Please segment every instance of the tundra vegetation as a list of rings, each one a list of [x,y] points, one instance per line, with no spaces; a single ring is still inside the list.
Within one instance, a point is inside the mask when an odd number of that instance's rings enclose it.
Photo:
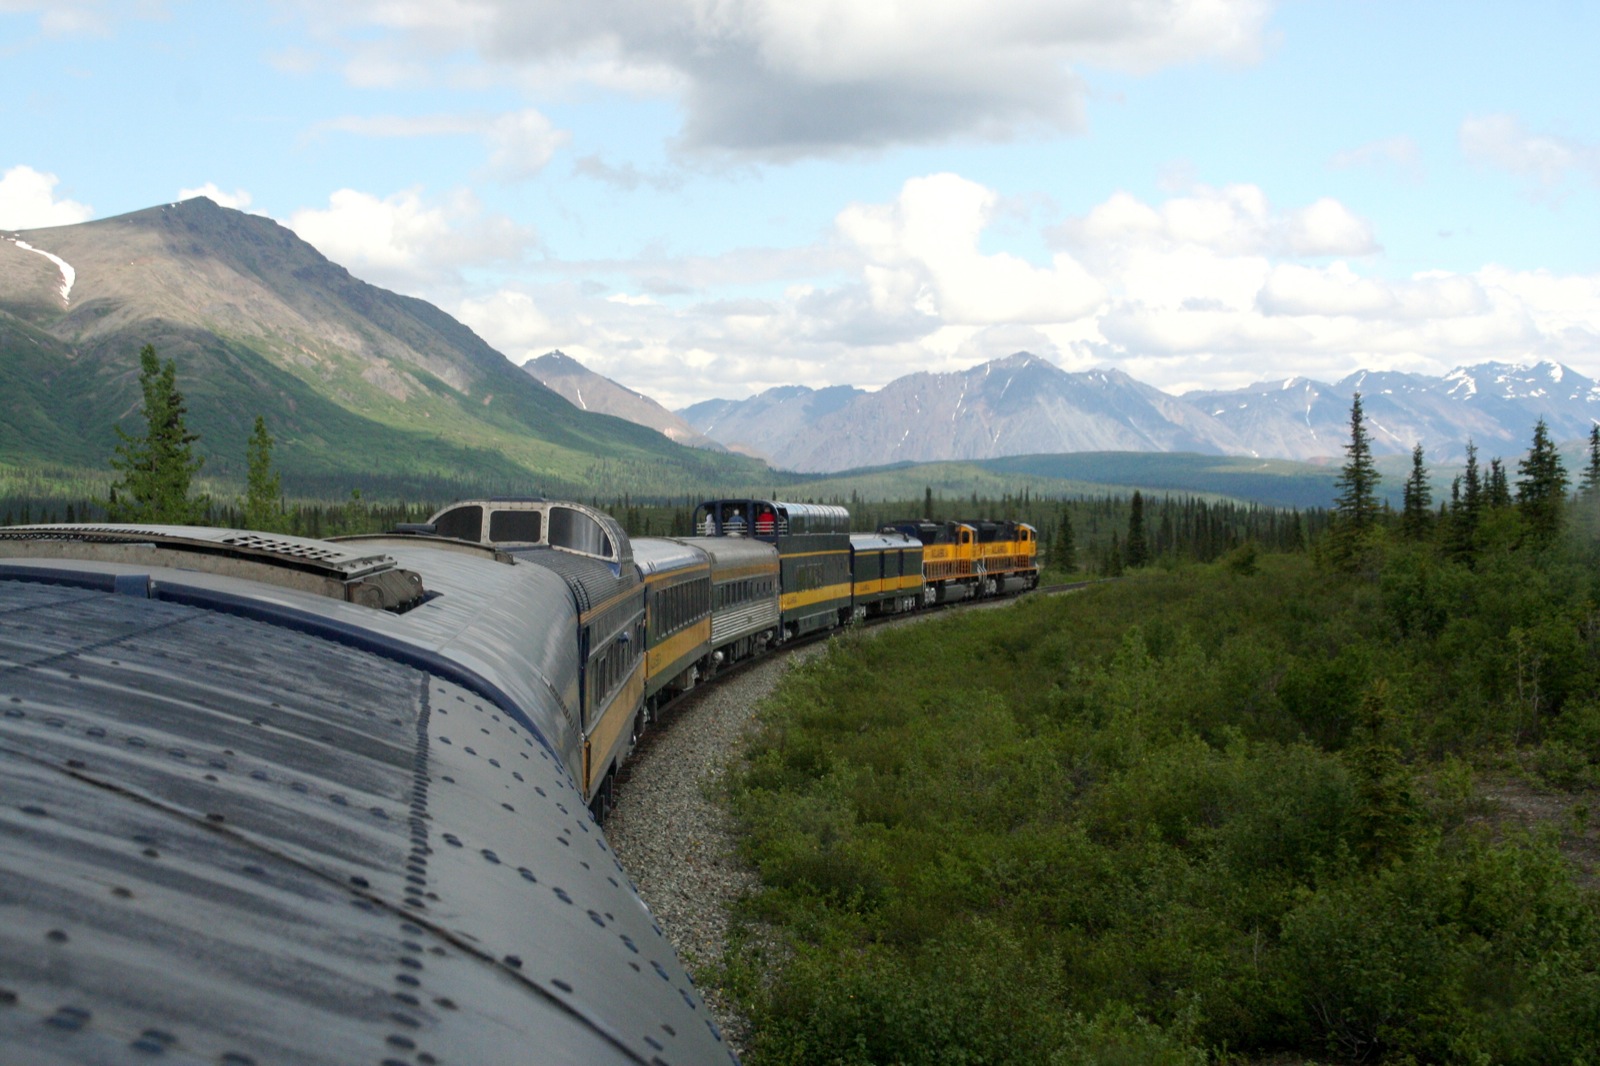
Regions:
[[[829,654],[794,670],[763,711],[761,731],[731,776],[728,799],[762,888],[744,903],[735,944],[712,979],[736,996],[755,1023],[755,1064],[859,1063],[1600,1062],[1600,907],[1591,806],[1600,784],[1600,429],[1574,496],[1541,424],[1528,454],[1492,493],[1490,476],[1435,511],[1421,494],[1398,515],[1374,506],[1358,408],[1333,522],[1300,552],[1249,541],[1207,563],[1152,565],[1080,592],[834,642]],[[1528,825],[1509,815],[1522,807],[1542,814]]]

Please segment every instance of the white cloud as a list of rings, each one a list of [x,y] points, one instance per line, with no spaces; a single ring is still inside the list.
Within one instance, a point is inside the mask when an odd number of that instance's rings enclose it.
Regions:
[[[60,181],[55,174],[38,171],[24,164],[7,169],[0,177],[0,229],[29,229],[80,223],[92,217],[92,207],[69,199],[56,199],[54,189]]]
[[[1324,270],[1294,264],[1281,264],[1274,267],[1259,292],[1258,302],[1262,310],[1271,315],[1302,316],[1324,316],[1353,315],[1366,317],[1393,311],[1397,305],[1394,295],[1384,284],[1355,275],[1345,262],[1337,262]]]
[[[1457,365],[1493,359],[1555,358],[1580,366],[1600,363],[1600,278],[1485,268],[1472,272],[1424,271],[1401,277],[1385,275],[1381,256],[1353,254],[1376,244],[1370,226],[1335,200],[1279,208],[1257,186],[1199,187],[1147,202],[1124,192],[1048,233],[1071,246],[1038,262],[985,250],[993,228],[1026,226],[1027,215],[1005,215],[999,193],[954,173],[910,179],[886,202],[851,204],[839,212],[832,239],[807,249],[738,249],[719,256],[576,262],[545,258],[524,262],[517,281],[465,295],[459,268],[474,261],[474,242],[494,226],[465,194],[435,202],[413,190],[382,198],[345,189],[322,211],[300,213],[290,224],[359,275],[384,283],[383,272],[419,287],[517,362],[558,347],[600,372],[676,408],[712,395],[743,396],[779,384],[872,386],[918,370],[948,371],[1025,348],[1075,370],[1110,365],[1164,389],[1229,387],[1298,374],[1334,379],[1360,367],[1442,373]]]
[[[50,37],[87,36],[105,36],[109,34],[115,17],[113,5],[102,0],[11,0],[0,0],[0,13],[33,14],[38,15],[40,32]]]
[[[570,139],[570,133],[555,128],[548,118],[536,110],[528,109],[498,116],[490,125],[486,133],[491,169],[504,180],[521,180],[535,176]]]
[[[1253,61],[1262,49],[1270,0],[1150,0],[1136,5],[1089,0],[1015,0],[999,6],[971,0],[820,0],[804,4],[778,0],[708,3],[703,0],[627,0],[578,6],[561,0],[453,0],[437,3],[364,0],[336,6],[302,0],[302,9],[317,32],[347,52],[346,76],[365,86],[430,81],[448,58],[474,53],[489,61],[508,83],[545,87],[564,81],[632,92],[674,93],[684,105],[683,147],[785,158],[965,136],[1008,138],[1030,129],[1079,129],[1086,90],[1079,68],[1104,67],[1140,72],[1201,60]]]
[[[501,289],[484,297],[463,300],[456,307],[455,315],[488,343],[518,363],[524,362],[562,344],[563,335],[552,330],[551,322],[527,293]]]
[[[893,205],[853,205],[838,216],[838,229],[866,258],[865,275],[874,306],[881,311],[923,314],[950,324],[979,325],[1052,322],[1076,318],[1102,299],[1101,288],[1069,254],[1057,253],[1048,268],[1036,266],[1008,253],[984,254],[977,249],[980,236],[995,211],[996,193],[954,174],[940,174],[908,181]]]
[[[1196,186],[1186,195],[1174,196],[1154,208],[1125,193],[1117,193],[1079,219],[1071,220],[1054,230],[1055,238],[1068,247],[1105,250],[1136,244],[1170,247],[1190,245],[1229,255],[1325,256],[1330,255],[1366,255],[1380,250],[1370,225],[1333,198],[1323,198],[1290,213],[1275,212],[1262,189],[1248,183],[1220,187]]]
[[[472,193],[460,190],[440,202],[427,202],[416,188],[383,197],[352,189],[340,189],[330,196],[327,209],[302,209],[293,213],[286,224],[323,254],[365,280],[407,292],[459,285],[461,269],[520,261],[537,242],[536,234],[504,217],[485,215]]]
[[[1379,250],[1369,223],[1358,217],[1336,200],[1325,197],[1291,215],[1287,224],[1286,240],[1289,251],[1298,256],[1365,255]]]
[[[1535,179],[1546,193],[1554,193],[1573,173],[1600,183],[1600,147],[1552,135],[1531,133],[1516,116],[1504,114],[1470,117],[1462,122],[1459,132],[1461,150],[1469,161]]]
[[[531,108],[497,115],[456,114],[345,116],[320,122],[310,130],[312,136],[332,131],[379,138],[410,138],[471,135],[483,138],[490,172],[501,180],[518,181],[535,176],[570,139],[569,131],[556,129],[547,117],[537,110]]]
[[[223,207],[244,211],[248,210],[252,201],[251,194],[242,189],[236,189],[232,194],[221,191],[214,183],[209,182],[200,187],[180,189],[177,197],[179,201],[203,196]]]
[[[1374,169],[1413,181],[1422,180],[1424,169],[1420,148],[1412,136],[1398,135],[1365,143],[1355,148],[1336,153],[1330,161],[1330,166],[1339,169]]]

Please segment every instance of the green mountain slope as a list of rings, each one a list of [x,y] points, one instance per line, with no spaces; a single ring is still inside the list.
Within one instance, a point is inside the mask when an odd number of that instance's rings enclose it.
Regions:
[[[137,425],[137,351],[147,342],[178,363],[180,380],[213,477],[242,478],[246,440],[256,414],[264,415],[279,443],[277,459],[291,488],[388,484],[401,489],[449,481],[490,491],[591,493],[688,491],[698,485],[759,482],[766,468],[747,459],[685,448],[628,421],[578,410],[505,359],[462,324],[430,304],[361,282],[272,220],[225,209],[203,198],[79,225],[27,231],[0,244],[0,461],[102,468],[116,443],[114,425]],[[40,251],[70,264],[73,284],[64,297],[65,272]]]

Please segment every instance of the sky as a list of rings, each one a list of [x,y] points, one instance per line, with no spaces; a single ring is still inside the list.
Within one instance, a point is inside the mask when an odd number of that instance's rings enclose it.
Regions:
[[[671,407],[789,384],[878,386],[913,371],[953,371],[1026,349],[1072,371],[1113,367],[1174,394],[1303,376],[1331,382],[1361,368],[1437,373],[1485,361],[1557,360],[1593,378],[1600,374],[1600,3],[1332,0],[567,0],[0,0],[0,229],[19,230],[104,218],[196,195],[278,220],[361,279],[438,304],[518,363],[556,348]]]

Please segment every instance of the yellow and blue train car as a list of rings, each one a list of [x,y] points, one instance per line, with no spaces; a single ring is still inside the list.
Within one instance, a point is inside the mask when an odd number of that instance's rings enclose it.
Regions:
[[[662,705],[693,687],[709,670],[712,647],[712,560],[703,550],[679,540],[660,538],[635,538],[632,543],[635,564],[646,587],[646,675],[644,693],[646,715],[652,718]]]
[[[780,640],[834,627],[846,622],[852,614],[852,585],[848,510],[839,506],[741,498],[705,501],[697,508],[694,519],[697,531],[709,537],[746,537],[775,545],[779,556],[779,594]]]

